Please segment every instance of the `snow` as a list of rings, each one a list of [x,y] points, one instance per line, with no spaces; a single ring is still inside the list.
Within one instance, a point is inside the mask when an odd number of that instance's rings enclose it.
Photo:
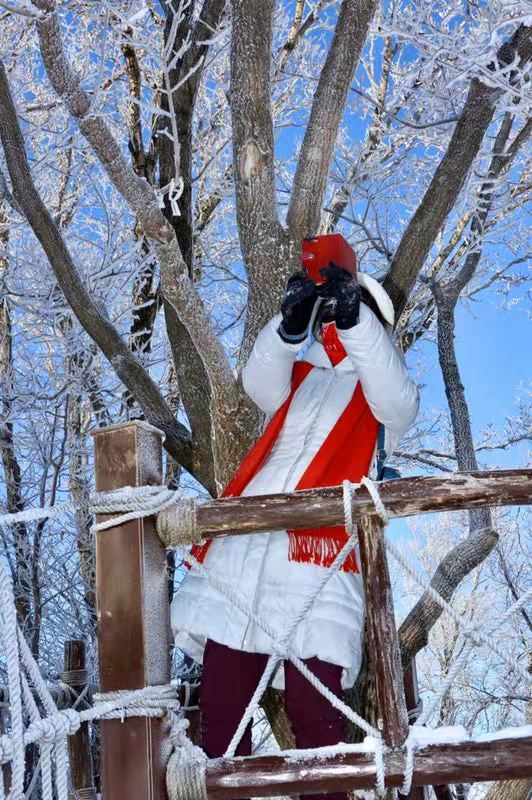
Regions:
[[[362,743],[354,744],[341,742],[335,745],[325,747],[282,751],[282,756],[293,763],[310,760],[325,760],[335,755],[351,753],[375,753],[375,741],[374,737],[366,737]],[[279,753],[268,753],[264,755],[279,755]]]
[[[488,742],[503,739],[516,739],[526,737],[532,737],[532,725],[525,725],[520,727],[509,727],[496,731],[477,734],[472,737],[472,740],[478,742]]]
[[[416,751],[432,745],[455,744],[461,744],[472,741],[479,742],[488,742],[503,739],[520,738],[532,736],[532,725],[517,727],[511,727],[492,732],[482,733],[471,736],[462,725],[455,726],[444,726],[436,728],[428,728],[421,726],[411,726],[408,739]],[[260,755],[281,755],[293,763],[311,760],[325,760],[336,755],[354,753],[375,753],[375,737],[366,737],[363,742],[358,744],[338,743],[337,745],[319,748],[296,750],[287,750],[280,753],[271,751]]]
[[[460,725],[456,726],[444,726],[436,728],[428,728],[421,726],[413,726],[410,728],[409,739],[414,745],[416,749],[421,749],[430,745],[439,744],[456,744],[465,742],[470,740],[469,734],[463,726]]]

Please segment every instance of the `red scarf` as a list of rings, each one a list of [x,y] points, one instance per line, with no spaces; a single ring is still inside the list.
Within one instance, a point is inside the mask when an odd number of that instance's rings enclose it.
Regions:
[[[322,326],[321,332],[322,340],[322,344],[329,359],[334,366],[337,366],[347,355],[346,351],[338,336],[336,326],[334,322],[332,322]]]
[[[295,487],[298,490],[327,486],[339,486],[345,479],[356,483],[369,472],[377,441],[378,423],[369,408],[359,381],[350,401]],[[240,496],[253,477],[257,474],[266,461],[284,425],[290,404],[297,390],[313,368],[312,364],[302,361],[294,363],[291,391],[288,398],[275,414],[262,435],[246,456],[229,484],[223,492],[222,497]],[[311,563],[326,567],[330,566],[347,539],[347,533],[343,526],[286,531],[289,537],[289,560],[301,563]],[[195,545],[190,552],[202,564],[213,541],[209,540],[204,545]],[[350,552],[342,568],[345,571],[358,572],[354,550]]]

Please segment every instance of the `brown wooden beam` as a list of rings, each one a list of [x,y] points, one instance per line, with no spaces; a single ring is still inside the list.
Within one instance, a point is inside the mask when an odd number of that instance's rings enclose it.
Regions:
[[[363,517],[358,528],[358,539],[366,602],[367,645],[370,669],[375,675],[379,721],[384,740],[388,746],[397,747],[403,744],[408,734],[408,723],[400,651],[394,615],[393,598],[385,549],[382,523],[377,517]]]
[[[78,731],[68,738],[69,762],[72,787],[76,793],[80,789],[84,800],[97,800],[97,795],[94,780],[90,735],[88,723],[82,723]],[[86,687],[87,681],[85,643],[81,640],[66,640],[64,646],[64,672],[62,678],[63,682],[69,686],[79,695]]]
[[[402,517],[445,510],[449,511],[490,506],[523,505],[532,503],[532,469],[466,472],[434,477],[414,477],[382,482],[378,484],[380,494],[390,517]],[[302,529],[319,525],[327,526],[342,525],[344,520],[342,487],[329,487],[290,493],[218,499],[201,504],[197,507],[197,520],[200,533],[207,539],[229,534],[234,535],[280,529]],[[353,492],[353,518],[358,519],[375,513],[373,502],[365,486]]]
[[[316,794],[374,788],[376,779],[373,755],[359,752],[329,753],[324,749],[321,754],[315,756],[298,753],[229,759],[216,759],[208,762],[206,776],[208,800],[234,800],[246,797]],[[461,782],[491,781],[532,776],[532,736],[514,739],[503,739],[487,742],[467,742],[460,744],[442,744],[430,746],[416,752],[413,785],[437,785]],[[400,787],[404,779],[405,757],[401,750],[395,749],[385,754],[386,783],[387,787]]]
[[[103,693],[169,683],[170,674],[169,612],[165,552],[156,534],[153,517],[128,522],[96,535],[96,571],[100,688]],[[100,723],[102,751],[102,800],[166,800],[165,773],[169,750],[167,722],[139,717],[104,721]],[[96,491],[111,491],[127,486],[160,485],[162,478],[162,434],[147,424],[136,421],[98,430],[94,436],[95,449]]]

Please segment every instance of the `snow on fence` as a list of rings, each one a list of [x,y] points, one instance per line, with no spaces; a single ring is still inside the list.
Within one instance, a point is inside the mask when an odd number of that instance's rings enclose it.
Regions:
[[[378,484],[365,479],[361,485],[311,490],[284,495],[224,499],[195,504],[162,487],[162,433],[137,421],[98,430],[95,436],[96,492],[91,505],[96,513],[96,566],[100,692],[95,707],[59,710],[16,626],[12,593],[3,572],[0,593],[1,632],[8,665],[11,733],[1,736],[1,761],[0,796],[21,800],[25,747],[31,740],[40,747],[44,800],[67,800],[66,743],[69,736],[71,762],[80,754],[79,736],[87,722],[100,718],[103,800],[157,800],[229,800],[240,797],[302,794],[372,788],[399,788],[406,795],[417,786],[532,776],[532,727],[501,731],[496,737],[472,738],[462,729],[426,729],[430,706],[409,726],[399,649],[394,619],[386,551],[444,608],[461,628],[464,644],[460,658],[452,665],[438,695],[442,696],[476,646],[496,648],[499,656],[509,661],[504,651],[493,643],[492,631],[470,626],[426,581],[384,535],[388,517],[476,507],[526,504],[532,501],[532,469],[455,474],[440,478],[409,478]],[[266,620],[255,619],[274,640],[275,652],[225,757],[209,761],[187,738],[183,706],[170,682],[170,645],[165,548],[219,535],[236,535],[279,528],[303,528],[319,525],[345,524],[350,537],[321,582],[286,631],[270,631]],[[329,576],[340,567],[357,538],[366,592],[369,658],[375,670],[380,722],[378,730],[333,695],[328,699],[367,734],[363,744],[240,758],[232,757],[238,738],[256,708],[273,669],[281,658],[289,658],[305,674],[305,667],[290,650],[291,636]],[[80,785],[79,769],[70,784],[80,798],[94,797],[94,787]],[[507,611],[505,620],[532,596],[530,591]],[[242,608],[242,601],[226,586],[216,586]],[[32,693],[36,689],[46,715],[41,717]],[[24,729],[22,707],[29,711],[31,724]],[[14,523],[16,515],[2,516],[2,524]],[[326,689],[309,673],[319,692]]]

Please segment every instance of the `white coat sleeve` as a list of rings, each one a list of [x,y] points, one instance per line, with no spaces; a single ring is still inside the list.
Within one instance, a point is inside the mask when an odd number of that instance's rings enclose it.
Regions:
[[[359,322],[356,326],[346,330],[339,330],[338,334],[352,362],[361,382],[366,399],[374,415],[379,422],[383,423],[396,443],[411,426],[417,415],[419,404],[419,396],[417,388],[409,375],[402,356],[375,315],[365,304],[361,304]]]
[[[242,380],[245,391],[261,410],[270,416],[283,404],[290,392],[293,365],[299,352],[306,345],[306,340],[297,344],[289,344],[283,341],[277,332],[282,318],[280,314],[269,321],[259,334],[256,340],[250,356],[242,372]]]

